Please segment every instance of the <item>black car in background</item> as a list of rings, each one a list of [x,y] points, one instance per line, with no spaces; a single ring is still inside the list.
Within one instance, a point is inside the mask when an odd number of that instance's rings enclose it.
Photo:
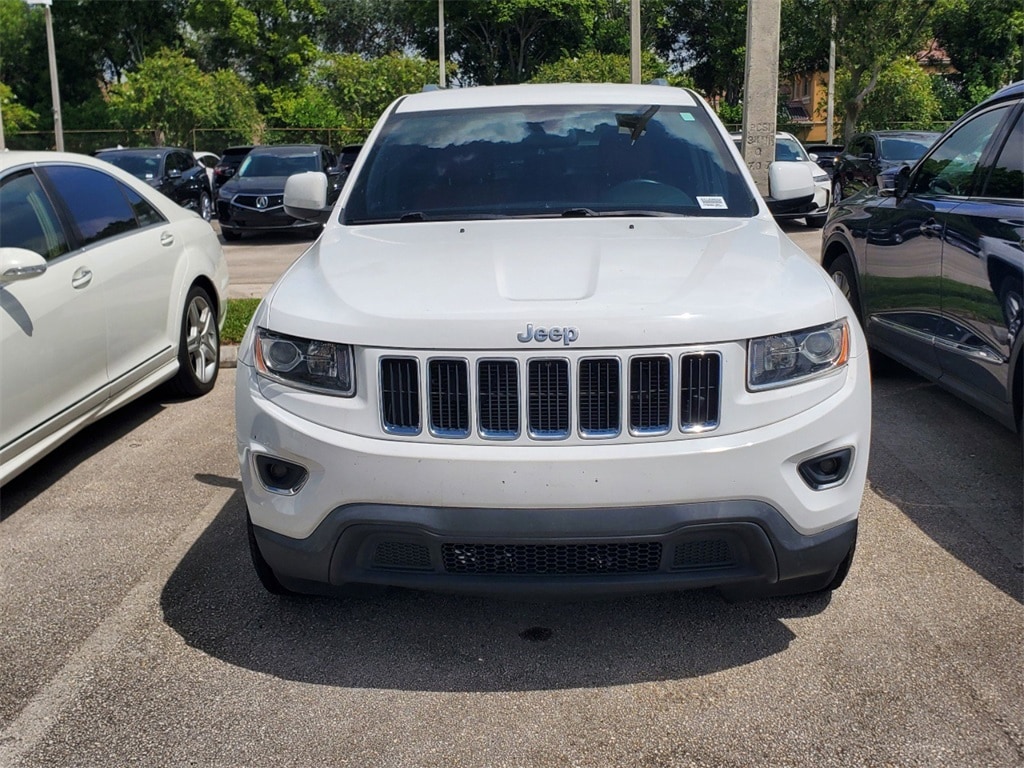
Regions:
[[[805,150],[831,178],[834,174],[835,164],[844,149],[843,145],[830,144],[826,143],[810,143],[803,146]]]
[[[869,192],[838,202],[823,231],[822,264],[846,294],[866,332],[869,346],[945,387],[1008,426],[1020,429],[1024,389],[1024,361],[1022,357],[1024,278],[1024,80],[1001,90],[974,108],[949,129],[915,165],[898,170],[893,188]]]
[[[931,146],[941,134],[928,131],[901,131],[891,130],[859,133],[853,136],[835,162],[832,175],[833,200],[837,201],[870,187],[881,186],[878,176],[892,177],[902,166],[914,164]]]
[[[145,148],[121,148],[101,150],[95,153],[97,157],[114,165],[144,181],[183,207],[196,211],[207,221],[211,219],[213,211],[213,194],[206,168],[197,162],[191,150],[172,147],[149,147]]]
[[[213,179],[213,183],[215,191],[233,176],[244,159],[252,148],[252,145],[238,145],[225,148],[219,161],[214,168]]]
[[[296,173],[312,171],[326,173],[328,180],[328,202],[333,203],[338,197],[346,174],[333,151],[328,146],[310,144],[257,146],[249,152],[232,178],[218,189],[217,211],[224,240],[238,240],[244,232],[269,232],[292,231],[317,234],[323,225],[294,218],[285,213],[283,205],[284,186],[288,177]]]

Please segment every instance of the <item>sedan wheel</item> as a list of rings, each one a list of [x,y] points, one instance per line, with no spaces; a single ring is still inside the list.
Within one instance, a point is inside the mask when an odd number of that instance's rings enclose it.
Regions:
[[[212,204],[210,196],[204,192],[200,195],[199,213],[205,221],[210,221],[212,218]]]
[[[194,285],[189,294],[182,320],[178,357],[179,361],[179,370],[174,382],[176,389],[183,395],[193,397],[205,394],[213,388],[219,371],[220,359],[220,343],[217,319],[210,297],[203,288]]]

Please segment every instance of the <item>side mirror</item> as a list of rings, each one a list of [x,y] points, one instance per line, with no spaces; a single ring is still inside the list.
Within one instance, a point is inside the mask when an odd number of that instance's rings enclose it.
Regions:
[[[28,279],[40,276],[47,271],[47,261],[40,255],[27,249],[10,247],[0,248],[0,285]]]
[[[290,175],[286,181],[284,193],[284,209],[288,215],[298,219],[320,223],[326,222],[333,207],[327,203],[328,185],[327,175],[321,172],[309,171]]]
[[[819,156],[815,153],[809,153],[809,159],[814,162],[818,162]]]
[[[771,197],[775,200],[793,200],[805,197],[812,200],[815,191],[815,186],[811,170],[805,164],[785,162],[771,163],[769,169],[769,186]]]
[[[167,173],[167,177],[171,179],[177,179],[181,177],[182,173],[180,169],[170,169]]]

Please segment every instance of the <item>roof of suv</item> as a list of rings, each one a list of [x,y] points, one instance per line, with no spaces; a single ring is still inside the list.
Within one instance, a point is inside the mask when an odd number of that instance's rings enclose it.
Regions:
[[[445,109],[464,109],[500,106],[559,104],[631,104],[644,103],[695,106],[697,102],[693,94],[685,89],[654,85],[612,84],[521,84],[519,85],[482,86],[444,90],[440,89],[409,95],[403,98],[397,109],[398,112],[431,111]]]

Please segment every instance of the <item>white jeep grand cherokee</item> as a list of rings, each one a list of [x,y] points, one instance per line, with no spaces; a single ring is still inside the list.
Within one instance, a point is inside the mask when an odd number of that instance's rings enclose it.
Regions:
[[[869,370],[864,339],[848,303],[823,271],[778,229],[725,129],[699,95],[663,86],[556,85],[479,88],[428,92],[399,99],[386,110],[366,142],[335,207],[326,207],[327,180],[317,172],[291,177],[284,200],[291,214],[326,224],[318,241],[288,269],[262,302],[240,348],[236,395],[237,439],[253,563],[264,586],[272,592],[307,592],[358,583],[450,590],[516,593],[653,591],[718,586],[734,593],[777,594],[835,589],[850,569],[866,472],[870,426]]]

